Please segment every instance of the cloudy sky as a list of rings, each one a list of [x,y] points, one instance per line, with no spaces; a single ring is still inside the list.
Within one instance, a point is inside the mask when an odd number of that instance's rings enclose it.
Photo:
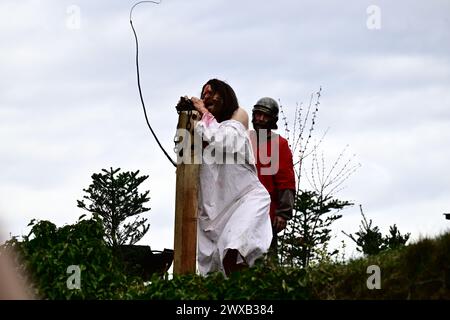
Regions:
[[[357,232],[360,219],[358,204],[362,204],[368,217],[385,232],[394,222],[402,232],[412,232],[412,239],[435,235],[449,228],[450,224],[441,213],[450,212],[450,172],[448,168],[450,136],[450,3],[446,0],[418,1],[309,1],[165,0],[160,5],[142,4],[135,8],[133,19],[140,41],[142,87],[151,121],[163,144],[172,153],[177,116],[174,107],[181,95],[198,96],[203,83],[214,77],[225,80],[235,89],[241,105],[249,112],[258,98],[268,96],[280,99],[292,124],[296,103],[308,103],[310,94],[323,87],[316,136],[330,128],[322,146],[326,163],[332,163],[347,144],[346,158],[362,165],[346,182],[338,197],[355,203],[334,226],[335,242],[346,238],[339,231]],[[0,216],[3,238],[27,232],[26,224],[34,218],[50,220],[59,226],[74,222],[84,212],[75,205],[91,181],[91,175],[103,168],[119,167],[125,170],[139,170],[150,177],[143,187],[151,192],[151,210],[147,215],[151,224],[149,234],[140,242],[158,250],[173,248],[175,182],[175,170],[158,148],[145,123],[136,85],[135,45],[129,22],[129,10],[135,1],[113,0],[104,1],[2,0],[0,6]]]

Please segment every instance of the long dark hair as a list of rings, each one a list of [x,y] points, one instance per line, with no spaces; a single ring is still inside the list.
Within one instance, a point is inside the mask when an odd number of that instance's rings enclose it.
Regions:
[[[203,85],[201,93],[202,94],[201,98],[203,98],[203,94],[204,88],[209,84],[214,93],[218,93],[221,98],[223,99],[223,103],[222,108],[219,114],[215,115],[217,121],[220,122],[231,119],[233,113],[237,110],[239,106],[237,98],[235,93],[231,86],[223,81],[216,79],[212,79]]]

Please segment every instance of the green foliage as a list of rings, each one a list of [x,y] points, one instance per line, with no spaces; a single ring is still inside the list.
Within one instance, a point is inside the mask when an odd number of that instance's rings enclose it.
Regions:
[[[384,251],[379,254],[342,263],[337,263],[330,260],[312,264],[306,268],[294,268],[277,266],[260,261],[252,268],[233,274],[226,280],[221,273],[214,273],[205,278],[195,275],[176,276],[171,280],[155,278],[140,297],[146,299],[174,299],[229,300],[279,299],[283,300],[336,299],[356,300],[367,299],[450,299],[449,283],[450,275],[450,232],[436,239],[425,239],[413,244],[388,251]],[[371,274],[367,274],[367,268],[372,265],[380,266],[381,273],[381,289],[370,290],[367,286],[367,281]]]
[[[102,221],[96,218],[89,220],[79,220],[75,225],[68,225],[58,228],[52,223],[48,221],[33,221],[29,224],[32,228],[29,234],[20,241],[15,237],[5,243],[4,247],[15,250],[21,258],[19,263],[21,271],[31,276],[31,281],[34,285],[36,295],[44,299],[123,299],[129,297],[133,290],[139,292],[139,282],[135,279],[127,278],[123,272],[121,264],[113,255],[111,249],[104,240],[104,232]],[[72,273],[68,273],[68,266],[78,266],[81,271],[80,289],[69,289],[67,282]]]
[[[389,227],[389,235],[386,236],[384,240],[384,246],[389,249],[395,249],[405,245],[408,240],[409,240],[410,234],[410,233],[404,234],[406,235],[401,235],[401,234],[396,225],[394,224],[395,225]]]
[[[404,235],[401,234],[396,225],[390,226],[389,233],[386,237],[384,237],[377,226],[372,227],[372,219],[368,222],[360,204],[360,210],[363,220],[361,221],[360,230],[353,235],[342,232],[357,244],[357,250],[367,255],[374,255],[379,253],[384,250],[395,249],[405,245],[410,236],[410,232]]]
[[[254,267],[233,274],[227,279],[220,273],[213,273],[206,277],[192,274],[188,275],[160,278],[155,275],[146,287],[140,279],[125,276],[121,265],[114,257],[111,249],[103,239],[103,229],[101,220],[92,219],[79,221],[75,224],[58,228],[49,221],[32,222],[32,231],[20,241],[16,238],[9,240],[4,246],[14,249],[23,257],[21,267],[32,275],[37,296],[46,299],[98,299],[215,300],[279,300],[337,299],[450,299],[449,283],[450,275],[450,232],[436,239],[424,239],[414,244],[344,263],[338,263],[325,259],[306,268],[294,268],[277,266],[262,260],[257,261]],[[71,265],[78,265],[81,269],[81,290],[68,290],[67,285],[67,267]],[[381,268],[381,290],[369,290],[367,286],[367,267],[375,264]]]
[[[269,299],[274,300],[285,299],[303,300],[309,298],[309,289],[306,280],[306,273],[304,269],[285,268],[281,268],[259,262],[252,268],[231,274],[229,278],[224,278],[223,274],[218,272],[210,274],[206,277],[202,277],[198,275],[176,275],[170,280],[166,280],[155,277],[142,298],[149,299],[175,299],[186,300],[190,299],[199,300],[252,300]]]
[[[450,233],[447,233],[435,239],[422,239],[416,243],[390,250],[383,251],[378,254],[365,257],[342,264],[321,264],[308,271],[308,281],[314,284],[310,293],[312,299],[372,299],[450,299],[450,248]],[[381,271],[381,289],[369,290],[366,284],[368,277],[367,268],[372,265],[379,266]]]
[[[280,238],[278,250],[280,254],[280,260],[282,265],[293,267],[307,267],[311,262],[316,261],[324,257],[324,253],[322,249],[327,247],[328,242],[331,238],[331,231],[330,227],[333,222],[341,218],[343,216],[335,213],[352,204],[352,203],[335,199],[330,196],[324,196],[314,191],[303,191],[299,190],[295,197],[293,218],[288,223],[286,230]],[[327,254],[332,256],[339,252],[336,250]]]
[[[150,228],[146,218],[139,219],[138,215],[151,209],[143,206],[149,200],[149,190],[141,194],[138,191],[139,185],[146,180],[149,176],[138,176],[139,170],[135,172],[123,172],[119,173],[120,168],[116,169],[110,168],[110,170],[101,169],[103,173],[92,174],[92,183],[88,189],[82,189],[88,194],[82,197],[89,202],[87,204],[82,200],[77,200],[77,206],[101,217],[103,222],[108,243],[114,247],[125,244],[134,244],[142,238]],[[125,220],[131,217],[135,217],[134,221],[130,223],[125,223]]]

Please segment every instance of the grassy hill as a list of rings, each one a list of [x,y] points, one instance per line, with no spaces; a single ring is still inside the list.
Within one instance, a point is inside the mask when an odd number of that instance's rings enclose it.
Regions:
[[[351,261],[343,265],[335,265],[319,266],[316,270],[312,270],[312,282],[316,276],[320,280],[324,274],[330,275],[330,281],[319,281],[312,288],[312,297],[320,299],[450,299],[450,233],[446,233],[434,239],[423,239],[417,242],[397,250],[383,252],[378,255]],[[369,265],[376,265],[380,267],[381,275],[381,289],[368,290],[366,283],[371,274],[366,273]]]
[[[224,279],[221,274],[215,274],[205,278],[196,275],[178,276],[171,280],[155,280],[140,294],[140,298],[153,299],[334,299],[450,299],[450,232],[433,239],[423,239],[415,243],[396,250],[387,251],[375,256],[353,260],[345,263],[321,263],[305,270],[284,268],[276,268],[261,264],[244,272],[234,274],[228,279]],[[377,265],[380,271],[380,289],[368,289],[367,280],[373,273],[368,271],[368,266]]]

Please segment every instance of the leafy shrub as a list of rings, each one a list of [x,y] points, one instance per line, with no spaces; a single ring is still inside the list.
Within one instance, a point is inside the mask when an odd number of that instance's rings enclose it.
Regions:
[[[20,241],[16,238],[9,240],[4,246],[15,249],[22,255],[22,268],[31,273],[37,295],[46,299],[136,299],[177,300],[294,300],[317,299],[450,299],[449,283],[450,275],[450,232],[436,239],[425,239],[413,244],[344,263],[337,263],[330,260],[324,260],[307,268],[292,268],[276,266],[264,260],[259,260],[252,268],[233,274],[227,279],[220,273],[213,273],[206,277],[192,274],[188,275],[174,275],[173,279],[161,278],[155,275],[146,287],[140,278],[134,278],[126,275],[120,262],[114,257],[111,247],[106,244],[101,220],[80,220],[75,224],[58,228],[50,221],[41,221],[33,225],[31,232]],[[67,268],[71,265],[78,265],[81,270],[81,290],[69,290],[67,286]],[[371,265],[378,265],[381,270],[381,290],[369,290],[367,286],[368,273],[366,268]]]
[[[82,196],[84,200],[77,200],[77,206],[92,213],[101,217],[105,231],[105,236],[108,243],[114,247],[121,245],[128,244],[132,245],[139,241],[148,231],[150,226],[147,222],[148,218],[140,218],[139,215],[151,209],[144,206],[144,204],[149,201],[149,191],[140,194],[138,188],[149,176],[138,176],[139,170],[135,172],[120,172],[120,168],[115,169],[111,168],[110,170],[102,169],[102,173],[97,173],[92,175],[92,182],[88,189],[82,189],[87,195]],[[134,218],[134,221],[126,223],[130,218]]]
[[[293,217],[289,220],[287,228],[280,237],[278,248],[281,265],[293,267],[307,267],[312,263],[319,261],[321,257],[320,251],[327,248],[331,237],[331,224],[342,217],[338,212],[348,206],[354,205],[348,201],[343,201],[336,199],[329,195],[325,196],[315,191],[306,191],[298,190],[295,197]],[[326,254],[330,257],[334,256],[339,252],[336,250]]]
[[[101,220],[97,219],[79,220],[75,225],[68,225],[58,228],[52,223],[48,221],[31,222],[32,229],[29,234],[20,241],[16,238],[7,241],[4,246],[15,249],[21,257],[21,267],[25,273],[30,274],[32,283],[35,287],[35,294],[39,297],[46,299],[121,299],[133,296],[130,291],[144,287],[135,279],[131,279],[124,274],[121,263],[114,257],[111,249],[104,240],[104,231]],[[81,272],[80,289],[69,289],[67,282],[72,273],[68,272],[69,266],[78,266]]]
[[[240,272],[234,273],[227,279],[219,272],[213,273],[205,277],[197,275],[176,275],[170,280],[155,278],[141,297],[147,299],[166,299],[185,300],[189,299],[210,300],[256,300],[267,299],[271,300],[288,299],[301,300],[309,298],[309,289],[306,280],[306,272],[302,269],[276,267],[259,262],[254,267]]]
[[[367,221],[366,217],[360,204],[360,211],[363,218],[361,222],[360,229],[355,235],[346,233],[342,231],[344,234],[357,244],[357,250],[369,256],[378,254],[384,250],[388,250],[397,249],[405,245],[409,239],[410,233],[402,235],[395,224],[389,228],[389,235],[384,237],[377,226],[372,227],[372,220]]]

